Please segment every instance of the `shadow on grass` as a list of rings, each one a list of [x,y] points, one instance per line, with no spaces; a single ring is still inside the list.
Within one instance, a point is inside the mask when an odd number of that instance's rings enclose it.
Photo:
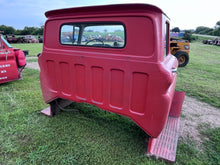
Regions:
[[[147,136],[138,126],[129,119],[125,117],[116,114],[103,111],[94,106],[87,104],[83,103],[79,104],[75,103],[69,107],[79,109],[79,112],[63,112],[59,115],[52,118],[46,118],[48,121],[44,127],[47,131],[45,132],[43,141],[47,144],[47,148],[51,148],[48,150],[56,152],[57,148],[64,153],[68,151],[69,154],[74,155],[74,161],[80,164],[94,164],[98,163],[105,164],[113,164],[121,162],[136,162],[137,157],[140,160],[144,158],[146,149],[145,146]],[[42,139],[40,135],[38,139],[35,140],[38,141]]]

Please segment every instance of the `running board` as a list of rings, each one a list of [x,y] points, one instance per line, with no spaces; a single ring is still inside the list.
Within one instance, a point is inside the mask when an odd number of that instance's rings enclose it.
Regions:
[[[176,154],[178,138],[179,126],[180,116],[185,95],[185,92],[178,92],[176,91],[174,95],[171,107],[169,116],[166,124],[160,135],[156,138],[149,138],[147,154],[149,156],[155,157],[158,159],[163,159],[166,161],[174,163],[176,158]]]
[[[172,117],[168,117],[168,119],[165,127],[160,135],[156,138],[149,138],[147,155],[150,156],[155,157],[158,159],[163,159],[169,162],[175,162],[177,145],[178,139],[179,122],[179,118]]]

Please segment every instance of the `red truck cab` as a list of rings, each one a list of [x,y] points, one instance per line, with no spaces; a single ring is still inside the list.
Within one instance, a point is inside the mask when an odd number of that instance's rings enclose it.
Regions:
[[[102,109],[129,117],[151,137],[156,138],[160,135],[167,122],[174,94],[177,75],[176,72],[178,66],[178,62],[176,58],[169,53],[169,32],[170,22],[168,17],[164,14],[162,10],[152,5],[140,4],[125,4],[123,5],[112,5],[63,9],[50,11],[45,14],[48,19],[45,24],[43,51],[38,60],[40,67],[40,80],[44,101],[50,105],[49,112],[44,111],[44,113],[52,115],[59,113],[59,100],[70,100],[78,103],[83,102],[95,105]]]
[[[3,83],[16,80],[23,78],[22,77],[21,73],[24,68],[26,64],[25,56],[22,50],[14,48],[4,39],[3,35],[0,34],[0,84]]]

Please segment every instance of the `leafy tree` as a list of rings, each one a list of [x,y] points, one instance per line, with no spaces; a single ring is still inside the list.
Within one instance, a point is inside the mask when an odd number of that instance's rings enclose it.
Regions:
[[[41,28],[35,27],[27,27],[26,25],[26,28],[25,26],[23,30],[17,30],[17,34],[22,35],[43,35],[44,26],[39,27]]]
[[[213,35],[216,36],[220,36],[220,27],[218,28],[213,31]]]
[[[15,33],[15,29],[13,27],[9,26],[1,25],[0,27],[0,31],[4,31],[4,34],[14,34]]]
[[[200,34],[212,35],[216,36],[220,36],[220,27],[217,26],[220,26],[220,22],[219,20],[216,24],[217,25],[215,26],[219,28],[214,29],[202,26],[197,27],[195,31],[195,33]]]
[[[21,35],[22,34],[22,30],[21,29],[17,29],[15,32],[16,35]]]
[[[214,29],[202,26],[200,26],[196,28],[195,33],[200,34],[207,34],[213,30]]]
[[[0,31],[4,31],[4,34],[9,34],[24,35],[43,35],[44,27],[44,26],[39,27],[41,28],[35,27],[31,27],[25,26],[23,30],[19,29],[15,30],[14,28],[10,26],[0,25]]]
[[[171,30],[173,32],[180,32],[180,31],[179,27],[176,27]]]
[[[211,34],[213,30],[212,28],[207,28],[199,32],[199,34]]]
[[[185,32],[183,36],[183,39],[188,40],[189,40],[190,43],[193,39],[192,34],[193,33],[189,30],[185,30]]]
[[[25,26],[21,33],[21,35],[28,35],[33,34],[36,29],[35,27],[29,27]]]
[[[41,26],[41,28],[35,28],[35,31],[30,34],[34,35],[43,35],[44,27],[45,26]]]

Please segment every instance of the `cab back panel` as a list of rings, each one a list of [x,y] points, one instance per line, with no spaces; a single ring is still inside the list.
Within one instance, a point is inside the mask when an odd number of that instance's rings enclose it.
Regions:
[[[158,61],[159,52],[158,49],[159,45],[155,38],[155,27],[158,27],[157,32],[161,33],[161,22],[162,16],[158,17],[159,22],[154,22],[151,20],[152,14],[145,17],[137,17],[138,21],[134,22],[136,17],[95,18],[86,19],[86,23],[94,21],[99,22],[107,21],[112,22],[120,22],[125,26],[126,38],[125,47],[117,49],[113,48],[104,48],[80,46],[62,45],[59,38],[60,27],[65,23],[74,22],[85,22],[85,19],[51,20],[47,21],[45,29],[45,41],[43,51],[39,58],[39,62],[41,70],[40,75],[42,89],[45,102],[48,103],[58,98],[62,98],[78,102],[86,102],[97,106],[102,109],[129,117],[134,121],[147,133],[153,137],[157,137],[165,125],[173,95],[176,79],[176,74],[171,72],[172,67],[175,67],[176,63],[175,57],[168,55],[165,62]],[[137,33],[134,32],[138,29]]]

